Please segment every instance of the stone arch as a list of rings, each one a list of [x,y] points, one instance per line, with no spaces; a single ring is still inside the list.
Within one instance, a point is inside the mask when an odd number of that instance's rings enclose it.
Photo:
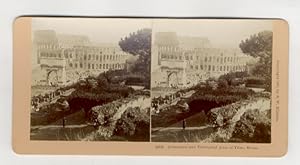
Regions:
[[[172,71],[168,73],[167,76],[167,85],[170,87],[177,87],[179,84],[178,76],[178,72],[174,71]]]
[[[54,69],[52,69],[47,72],[46,81],[48,85],[58,85],[58,81],[59,79],[58,74],[58,70]],[[54,78],[55,79],[50,78],[53,76],[50,75],[56,76],[52,78]]]
[[[43,73],[42,77],[44,78],[40,81],[46,83],[46,85],[64,85],[66,82],[66,66],[67,64],[65,59],[63,58],[56,59],[50,58],[41,58],[40,63],[40,67],[42,73]],[[69,63],[68,66],[69,68],[71,63]],[[71,64],[74,66],[74,63]]]

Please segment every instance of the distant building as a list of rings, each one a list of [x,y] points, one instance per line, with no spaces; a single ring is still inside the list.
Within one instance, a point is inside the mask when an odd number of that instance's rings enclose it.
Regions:
[[[207,38],[193,37],[178,37],[176,33],[172,32],[157,32],[155,35],[152,51],[152,87],[184,87],[191,86],[212,77],[217,78],[221,75],[231,72],[244,71],[247,69],[246,65],[252,58],[244,54],[238,49],[225,49],[212,47],[208,39]]]
[[[46,81],[49,85],[49,77],[51,72],[55,71],[55,77],[59,81],[55,83],[64,84],[69,81],[73,81],[72,79],[80,77],[80,75],[74,75],[74,72],[79,73],[88,71],[91,73],[96,73],[98,74],[105,71],[112,70],[121,69],[125,68],[126,61],[131,55],[121,50],[121,48],[116,44],[99,44],[91,42],[88,37],[84,36],[76,35],[56,34],[56,32],[52,30],[40,30],[34,32],[33,41],[33,60],[32,62],[33,66],[39,65],[44,73],[41,73],[40,79]],[[67,74],[71,72],[73,74]]]

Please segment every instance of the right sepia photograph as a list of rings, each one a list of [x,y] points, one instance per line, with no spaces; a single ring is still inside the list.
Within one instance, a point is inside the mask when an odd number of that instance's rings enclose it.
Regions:
[[[152,28],[151,73],[151,142],[191,142],[214,143],[271,143],[271,104],[272,62],[272,42],[273,38],[272,27],[272,21],[250,20],[224,20],[212,19],[208,20],[186,19],[158,19],[153,21]]]

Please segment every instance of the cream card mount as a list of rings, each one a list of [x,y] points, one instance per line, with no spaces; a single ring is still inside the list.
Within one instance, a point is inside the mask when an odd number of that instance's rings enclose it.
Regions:
[[[284,155],[287,151],[288,127],[288,45],[289,35],[287,22],[280,19],[231,19],[171,18],[112,18],[64,17],[19,17],[14,21],[13,40],[13,148],[16,153],[25,154],[138,155],[205,156],[219,156],[276,157]]]

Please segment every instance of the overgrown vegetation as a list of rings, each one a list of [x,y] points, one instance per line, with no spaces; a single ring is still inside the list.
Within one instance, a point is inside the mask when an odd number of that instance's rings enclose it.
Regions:
[[[133,68],[132,73],[138,74],[143,76],[143,82],[145,86],[145,88],[150,89],[150,73],[151,49],[151,40],[152,30],[147,28],[143,29],[141,29],[136,32],[131,33],[127,36],[123,38],[119,41],[119,45],[123,51],[127,52],[133,55],[138,56],[138,59]]]
[[[136,140],[139,141],[146,141],[149,139],[150,119],[150,114],[149,109],[147,110],[143,110],[138,107],[131,107],[127,109],[126,109],[119,120],[117,122],[114,130],[114,134],[118,136],[124,136],[130,139]]]
[[[52,103],[44,106],[40,108],[39,112],[32,113],[31,118],[31,125],[46,125],[56,121],[60,119],[64,116],[75,112],[83,109],[86,113],[86,118],[88,119],[90,112],[91,108],[95,106],[105,104],[113,101],[119,99],[128,97],[130,94],[134,94],[134,89],[118,83],[112,83],[103,75],[107,74],[100,74],[97,78],[93,77],[89,77],[74,84],[69,87],[65,87],[63,90],[74,88],[75,90],[71,95],[66,97],[68,101],[70,107],[70,111],[63,112],[57,103]]]
[[[240,141],[247,142],[252,143],[250,142],[257,143],[270,143],[271,141],[271,110],[261,111],[259,109],[255,109],[255,110],[248,111],[241,116],[240,120],[236,123],[235,128],[232,135],[232,139],[236,141]]]
[[[196,91],[191,97],[186,100],[189,106],[189,111],[185,112],[181,106],[175,105],[168,106],[163,109],[159,114],[152,115],[152,127],[166,127],[184,119],[195,114],[204,111],[206,115],[212,108],[219,107],[233,103],[243,99],[246,99],[255,94],[251,89],[236,87],[230,87],[218,89],[212,89],[212,87],[199,85],[188,90],[194,90]]]
[[[222,75],[218,78],[218,84],[219,88],[225,88],[229,86],[236,86],[244,83],[245,78],[246,78],[250,76],[247,71],[243,71],[239,72],[232,72]]]
[[[199,87],[193,88],[197,90],[196,91],[188,100],[188,104],[189,104],[191,110],[201,111],[201,105],[205,105],[209,107],[216,107],[226,105],[238,101],[242,99],[246,99],[250,96],[254,94],[254,92],[250,89],[239,87],[230,87],[220,88],[216,90],[214,90],[210,87],[206,86],[207,87]],[[203,110],[206,112],[209,110],[209,108],[207,111]]]
[[[271,80],[272,72],[272,45],[273,35],[272,31],[263,31],[256,34],[252,35],[248,38],[242,41],[241,42],[239,46],[242,51],[246,54],[258,59],[258,61],[255,65],[251,71],[251,74],[257,77],[261,77],[265,79],[265,88],[267,91],[271,91],[271,86],[272,78]]]

